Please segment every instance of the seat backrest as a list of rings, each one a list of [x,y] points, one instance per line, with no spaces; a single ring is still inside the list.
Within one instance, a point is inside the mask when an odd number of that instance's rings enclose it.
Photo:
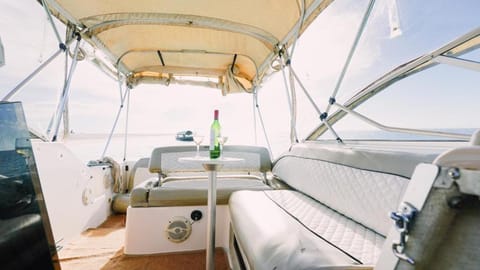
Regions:
[[[391,223],[387,213],[396,208],[416,165],[420,162],[431,161],[436,157],[394,152],[368,150],[361,150],[339,146],[326,147],[313,143],[301,143],[293,146],[291,150],[279,158],[275,163],[272,171],[275,176],[297,190],[317,200],[327,206],[384,236],[388,233]]]
[[[128,187],[128,191],[131,191],[135,186],[152,177],[157,176],[152,174],[149,171],[149,164],[150,158],[141,158],[132,165],[129,174]]]
[[[193,146],[171,146],[155,148],[152,152],[149,164],[149,169],[151,173],[158,173],[164,177],[167,176],[196,173],[203,174],[205,169],[197,164],[182,163],[178,161],[180,157],[193,157],[196,153],[196,147],[192,145]],[[224,157],[230,157],[243,158],[245,161],[241,163],[234,163],[226,165],[222,168],[222,172],[235,173],[257,174],[259,173],[264,174],[267,172],[271,171],[272,165],[268,150],[264,147],[254,146],[244,146],[229,145],[224,146],[223,153]],[[201,146],[200,151],[201,156],[208,156],[208,146]]]
[[[436,158],[433,163],[440,166],[449,167],[455,167],[465,169],[476,170],[480,170],[480,129],[472,135],[470,142],[470,146],[460,147],[452,149],[443,153]]]

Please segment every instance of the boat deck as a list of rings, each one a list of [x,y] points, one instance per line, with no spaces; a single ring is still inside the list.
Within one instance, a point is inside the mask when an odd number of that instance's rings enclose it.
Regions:
[[[92,269],[103,269],[101,270],[116,269],[120,270],[125,269],[133,270],[136,269],[206,269],[205,260],[206,256],[204,250],[191,252],[181,253],[151,255],[137,256],[128,256],[123,253],[125,233],[125,215],[113,215],[98,228],[85,231],[80,237],[62,248],[59,252],[60,263],[63,270]],[[215,262],[215,269],[229,269],[227,256],[223,249],[217,247]]]

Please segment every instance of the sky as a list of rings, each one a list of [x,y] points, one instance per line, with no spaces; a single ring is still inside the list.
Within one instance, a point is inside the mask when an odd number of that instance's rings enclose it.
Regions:
[[[389,0],[377,2],[336,99],[342,102],[376,78],[400,64],[437,48],[458,36],[480,26],[480,2],[475,0],[458,1],[453,5],[451,1],[414,1]],[[253,103],[251,95],[230,95],[223,98],[218,90],[197,87],[148,85],[143,85],[132,89],[131,96],[129,131],[133,133],[172,133],[188,129],[207,134],[214,109],[220,109],[221,123],[225,134],[231,134],[232,143],[253,141]],[[312,96],[323,110],[336,82],[368,1],[340,0],[334,2],[311,26],[298,41],[292,64]],[[5,49],[6,65],[0,69],[0,96],[4,95],[57,50],[58,44],[41,6],[35,1],[14,1],[0,0],[0,35]],[[452,76],[458,71],[453,68],[441,68],[427,75],[428,80],[413,79],[401,84],[396,88],[408,88],[410,94],[406,95],[404,90],[392,91],[400,95],[380,95],[376,99],[385,106],[366,106],[365,114],[377,116],[380,122],[398,119],[397,125],[423,126],[433,122],[423,120],[431,118],[449,120],[444,122],[455,122],[459,115],[469,114],[479,99],[475,87],[479,82],[475,72],[454,83],[450,88],[455,87],[468,92],[476,98],[456,100],[467,105],[455,107],[456,114],[446,113],[452,99],[447,94],[431,104],[432,109],[425,110],[423,105],[445,85],[437,80],[440,76]],[[106,76],[90,63],[84,61],[79,63],[71,85],[70,109],[72,129],[76,133],[109,133],[120,102],[118,83]],[[64,58],[59,56],[55,61],[39,74],[12,100],[23,100],[29,125],[38,130],[46,130],[62,87]],[[284,137],[288,136],[289,124],[288,108],[281,74],[275,74],[264,83],[259,93],[259,100],[268,133],[272,138],[279,134]],[[299,112],[297,122],[300,139],[319,124],[318,115],[297,87]],[[418,95],[420,89],[427,89],[414,101],[421,110],[410,110],[411,95]],[[469,117],[458,125],[480,126],[478,122],[472,123]],[[124,132],[124,121],[122,117],[117,132]],[[346,128],[362,126],[352,120]],[[472,57],[478,59],[478,53],[473,52]],[[386,110],[386,108],[398,108],[398,110]],[[257,132],[261,141],[262,133]],[[419,112],[426,117],[418,117]]]

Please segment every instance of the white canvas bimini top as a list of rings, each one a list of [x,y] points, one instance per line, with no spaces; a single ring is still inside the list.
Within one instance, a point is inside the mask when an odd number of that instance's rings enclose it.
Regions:
[[[132,86],[144,82],[164,83],[179,82],[194,83],[191,77],[211,78],[209,85],[223,90],[223,94],[245,91],[250,92],[254,85],[258,85],[270,70],[272,61],[278,56],[278,52],[281,48],[288,47],[319,13],[325,9],[333,0],[245,0],[241,1],[225,0],[168,1],[148,0],[129,1],[107,0],[86,0],[82,1],[68,0],[44,0],[52,14],[66,24],[73,25],[86,41],[103,52],[114,67],[128,78],[128,83]]]

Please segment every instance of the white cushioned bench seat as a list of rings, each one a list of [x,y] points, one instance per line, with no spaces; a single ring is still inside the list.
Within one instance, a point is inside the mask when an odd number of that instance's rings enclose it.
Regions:
[[[177,160],[182,157],[191,157],[196,154],[194,146],[168,146],[155,148],[150,159],[149,168],[150,172],[159,174],[157,178],[150,179],[138,185],[132,190],[130,198],[130,206],[135,207],[183,206],[200,205],[207,205],[208,181],[207,175],[202,166],[196,164],[182,163]],[[227,204],[232,192],[240,190],[266,190],[270,189],[265,180],[265,174],[271,171],[272,165],[268,151],[265,147],[242,146],[225,146],[223,152],[226,157],[242,157],[246,162],[224,166],[217,176],[217,204]],[[208,154],[207,147],[203,145],[201,153],[204,157]]]
[[[138,207],[177,206],[200,205],[207,205],[208,185],[208,179],[194,179],[178,180],[166,182],[160,186],[155,186],[156,180],[146,181],[142,185],[138,186],[132,191],[131,200],[131,207]],[[261,181],[253,179],[217,178],[217,204],[227,204],[230,196],[234,191],[245,190],[266,190],[271,188]]]
[[[416,165],[420,162],[431,162],[436,155],[429,155],[370,150],[359,150],[342,146],[322,147],[313,143],[296,144],[276,161],[272,170],[275,177],[289,185],[295,190],[241,191],[233,193],[229,202],[229,208],[234,238],[245,264],[254,269],[330,269],[334,267],[349,268],[374,266],[379,257],[385,237],[388,233],[392,223],[387,213],[396,209]]]
[[[309,269],[313,266],[317,267],[328,266],[345,266],[365,264],[371,264],[378,259],[384,237],[360,224],[304,195],[295,191],[279,190],[261,192],[243,191],[235,192],[232,196],[230,202],[230,214],[238,243],[247,255],[254,269]]]

